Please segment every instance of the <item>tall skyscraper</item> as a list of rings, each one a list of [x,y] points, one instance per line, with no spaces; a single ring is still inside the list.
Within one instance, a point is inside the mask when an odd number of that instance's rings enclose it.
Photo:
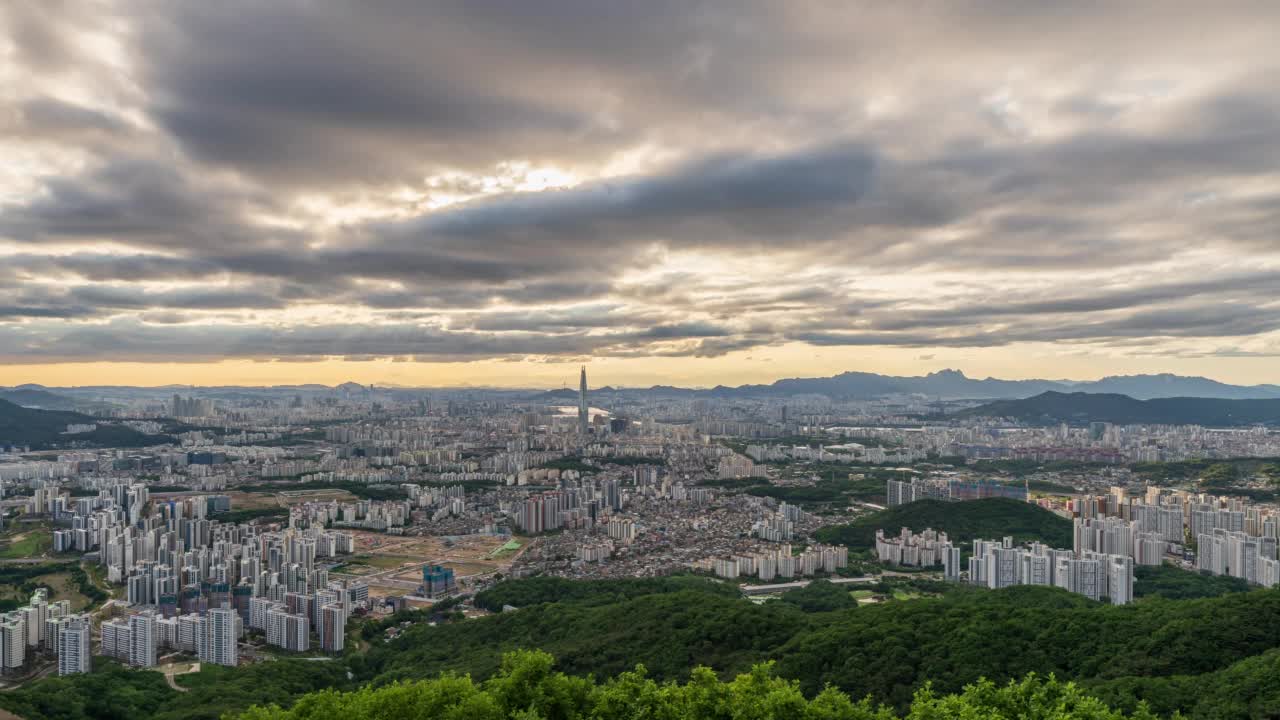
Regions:
[[[588,432],[589,418],[589,414],[587,396],[587,378],[585,368],[586,367],[582,365],[580,377],[580,392],[578,414],[579,435],[585,439]]]

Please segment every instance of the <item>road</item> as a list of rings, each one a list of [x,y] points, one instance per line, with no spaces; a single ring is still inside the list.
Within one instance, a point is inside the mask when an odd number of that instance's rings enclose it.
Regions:
[[[936,579],[933,575],[921,573],[906,573],[891,571],[885,571],[878,575],[848,578],[833,578],[828,581],[834,584],[863,584],[880,582],[884,577],[902,577]],[[744,595],[755,595],[775,593],[808,586],[814,580],[801,580],[786,583],[763,585],[741,584],[740,589]]]
[[[182,687],[176,683],[175,676],[171,671],[165,671],[164,676],[168,686],[177,691],[185,693],[189,692],[189,688]]]
[[[184,663],[180,665],[171,663],[163,666],[159,668],[162,672],[168,685],[176,691],[185,693],[191,690],[176,683],[176,675],[197,672],[200,670],[200,662],[188,664]],[[178,666],[186,668],[180,673],[176,672]]]
[[[752,595],[776,593],[808,586],[813,580],[802,580],[786,583],[763,585],[755,585],[745,584],[739,586],[744,595]],[[829,581],[834,584],[859,584],[880,582],[880,576],[866,576],[854,578],[835,578]]]

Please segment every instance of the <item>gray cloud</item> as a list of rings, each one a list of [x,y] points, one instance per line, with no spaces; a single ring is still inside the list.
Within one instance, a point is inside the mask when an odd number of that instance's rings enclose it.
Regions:
[[[36,68],[57,70],[65,68],[80,59],[81,55],[66,29],[76,18],[75,8],[71,2],[64,0],[13,0],[0,7],[0,27],[5,28],[5,32],[15,51],[16,57],[23,65]]]
[[[161,161],[122,155],[80,176],[52,178],[45,183],[45,195],[22,207],[0,216],[0,235],[31,244],[72,240],[113,241],[134,246],[196,250],[239,245],[270,246],[276,237],[290,233],[251,227],[239,219],[250,208],[262,211],[272,204],[264,193],[245,194],[227,187],[194,181],[191,174]]]
[[[996,347],[1025,341],[1135,348],[1134,340],[1222,338],[1223,353],[1264,353],[1241,343],[1278,332],[1275,271],[1280,265],[1280,105],[1270,91],[1280,70],[1272,34],[1280,9],[1268,3],[1186,4],[1169,13],[1131,5],[959,4],[910,9],[889,4],[658,2],[277,2],[19,2],[0,8],[16,71],[0,107],[4,150],[23,149],[20,183],[0,172],[0,308],[0,346],[5,360],[380,357],[713,356],[788,342],[825,346]],[[569,170],[583,182],[561,190],[506,191],[526,166]],[[342,308],[341,321],[298,320],[296,309]],[[116,42],[121,56],[93,53]]]

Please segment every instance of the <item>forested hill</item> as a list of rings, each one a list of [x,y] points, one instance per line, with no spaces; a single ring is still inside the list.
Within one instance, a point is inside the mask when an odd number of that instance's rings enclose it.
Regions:
[[[694,667],[705,664],[727,678],[772,659],[777,676],[796,681],[803,695],[812,699],[830,684],[852,698],[870,698],[907,713],[915,693],[929,682],[937,693],[955,693],[984,677],[1000,685],[1033,673],[1074,681],[1115,708],[1131,713],[1143,699],[1163,718],[1181,710],[1187,717],[1221,720],[1272,716],[1280,703],[1280,590],[1232,592],[1216,597],[1173,601],[1151,596],[1124,608],[1101,604],[1056,588],[1023,586],[994,591],[935,583],[942,596],[860,606],[812,602],[819,593],[757,605],[706,579],[681,578],[589,583],[554,602],[562,582],[536,578],[503,584],[476,599],[484,605],[524,603],[519,609],[487,617],[461,620],[409,613],[349,634],[347,655],[329,662],[283,659],[233,669],[211,667],[177,680],[191,692],[174,693],[157,672],[123,670],[97,658],[94,674],[39,680],[0,695],[0,706],[30,720],[149,717],[155,720],[213,720],[256,704],[290,705],[298,695],[329,687],[341,690],[436,678],[444,671],[470,675],[479,682],[502,674],[503,654],[520,649],[539,649],[556,657],[556,669],[572,676],[611,677],[643,665],[655,680],[687,681]],[[393,640],[384,640],[382,630],[403,621],[416,622]]]
[[[76,412],[28,408],[0,399],[0,448],[8,446],[29,446],[34,449],[47,449],[67,447],[135,447],[172,442],[172,437],[160,435],[148,435],[122,425],[105,424],[94,417]],[[64,434],[68,426],[74,424],[98,424],[97,428],[90,432],[71,435]]]
[[[884,529],[887,535],[896,535],[904,526],[918,533],[928,528],[946,532],[951,542],[969,544],[974,539],[999,539],[1009,534],[1019,543],[1038,541],[1057,548],[1071,547],[1073,540],[1072,525],[1070,521],[1038,506],[1008,498],[988,498],[974,501],[954,502],[928,499],[894,507],[859,518],[848,524],[826,527],[819,530],[815,536],[822,542],[846,545],[853,549],[874,548],[876,529]]]
[[[1195,425],[1214,427],[1233,427],[1259,424],[1280,425],[1280,399],[1226,399],[1185,397],[1138,400],[1125,395],[1080,393],[1045,392],[1030,398],[992,402],[960,413],[964,417],[984,416],[1011,419],[1030,424],[1054,425],[1063,423],[1081,425],[1089,423]]]
[[[8,390],[0,390],[0,399],[26,407],[50,410],[76,410],[78,402],[73,398],[53,393],[45,390],[32,388],[16,388]]]
[[[388,718],[452,718],[478,720],[589,718],[595,720],[630,720],[648,718],[671,720],[894,720],[900,716],[865,699],[858,701],[831,687],[808,699],[796,682],[775,677],[769,664],[762,664],[726,683],[707,667],[696,668],[685,683],[656,681],[641,668],[602,681],[556,672],[552,655],[535,651],[516,651],[506,655],[496,676],[480,683],[469,677],[448,676],[387,687],[367,687],[351,693],[320,692],[305,696],[290,710],[257,707],[241,716],[241,720],[384,720]],[[1155,720],[1145,708],[1130,716],[1111,709],[1073,684],[1032,675],[1021,681],[999,687],[988,681],[970,685],[961,694],[940,696],[924,688],[917,693],[904,720],[970,720],[974,718],[1053,718],[1057,720]]]
[[[378,643],[361,659],[358,675],[379,682],[430,678],[447,669],[485,679],[499,671],[502,653],[519,648],[544,650],[557,657],[557,668],[574,675],[612,676],[642,663],[656,679],[684,679],[699,664],[730,674],[748,671],[753,664],[774,659],[779,676],[799,681],[801,689],[811,697],[830,683],[854,698],[870,696],[905,713],[914,692],[929,681],[938,692],[954,693],[983,677],[1002,683],[1034,672],[1082,682],[1109,703],[1130,711],[1145,697],[1165,716],[1179,709],[1195,717],[1249,717],[1235,709],[1265,701],[1280,707],[1280,683],[1270,673],[1280,661],[1280,590],[1258,591],[1191,600],[1143,599],[1133,606],[1113,607],[1054,588],[1024,586],[995,591],[958,587],[939,597],[808,613],[788,601],[759,605],[722,593],[714,583],[671,580],[643,588],[633,583],[599,582],[565,602],[546,602],[557,588],[534,578],[495,588],[490,604],[522,597],[530,604],[493,617],[435,626],[417,625],[392,642]],[[520,587],[528,582],[539,585],[527,593]]]

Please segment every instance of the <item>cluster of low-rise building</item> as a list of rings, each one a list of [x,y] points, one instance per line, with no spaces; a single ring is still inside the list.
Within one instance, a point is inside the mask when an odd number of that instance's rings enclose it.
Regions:
[[[709,558],[692,563],[690,567],[696,570],[712,572],[719,578],[736,579],[743,577],[754,577],[762,581],[769,581],[778,578],[788,579],[811,576],[821,573],[834,574],[848,566],[848,549],[842,546],[814,544],[794,554],[790,543],[760,552],[723,557]]]

